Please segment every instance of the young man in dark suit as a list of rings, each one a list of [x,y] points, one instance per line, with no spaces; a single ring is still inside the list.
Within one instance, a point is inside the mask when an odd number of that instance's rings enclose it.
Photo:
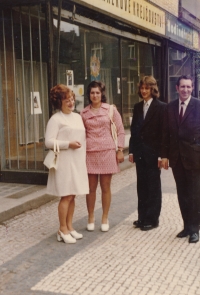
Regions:
[[[189,243],[195,243],[199,241],[199,218],[198,214],[200,193],[200,100],[197,99],[191,96],[193,89],[193,82],[191,76],[180,76],[176,85],[176,89],[179,95],[179,98],[171,101],[167,107],[164,122],[164,127],[161,156],[162,158],[162,167],[168,170],[168,159],[169,161],[169,165],[172,169],[177,188],[178,199],[183,221],[183,230],[176,236],[179,238],[183,238],[189,236]]]
[[[145,76],[140,82],[138,86],[138,95],[144,100],[134,105],[134,107],[131,128],[131,136],[129,146],[129,162],[136,162],[137,182],[138,204],[138,220],[134,221],[134,225],[144,231],[150,230],[157,227],[159,224],[159,217],[161,209],[161,185],[160,174],[161,162],[160,155],[163,117],[166,104],[158,100],[159,92],[155,78],[151,76]]]

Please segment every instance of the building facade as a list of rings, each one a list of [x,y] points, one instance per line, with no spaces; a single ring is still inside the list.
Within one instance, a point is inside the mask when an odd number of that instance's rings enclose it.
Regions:
[[[65,84],[72,88],[76,95],[76,111],[79,112],[88,103],[85,94],[87,86],[92,80],[100,80],[105,83],[108,102],[116,105],[121,114],[126,132],[126,146],[128,146],[130,122],[134,105],[139,99],[137,92],[137,84],[144,75],[154,75],[158,82],[161,94],[161,100],[166,101],[175,98],[174,89],[175,78],[183,73],[192,73],[196,77],[194,61],[194,56],[198,50],[197,42],[198,30],[191,27],[178,19],[179,3],[173,0],[173,6],[169,10],[155,1],[135,0],[49,0],[39,1],[7,0],[0,4],[0,54],[1,64],[0,81],[1,117],[1,144],[0,148],[1,160],[1,181],[33,183],[46,183],[48,171],[44,167],[43,162],[46,152],[44,141],[45,128],[52,111],[49,101],[49,92],[51,87],[59,83]],[[194,43],[195,35],[197,39]]]

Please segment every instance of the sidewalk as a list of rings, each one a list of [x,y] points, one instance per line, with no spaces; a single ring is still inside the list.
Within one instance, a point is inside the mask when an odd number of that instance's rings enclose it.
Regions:
[[[188,244],[188,238],[179,239],[175,237],[182,228],[182,220],[178,204],[175,185],[171,170],[162,170],[162,183],[163,201],[159,227],[146,233],[133,227],[133,221],[137,219],[136,171],[134,164],[131,168],[113,176],[112,185],[112,203],[109,217],[110,231],[103,234],[100,230],[100,224],[102,211],[101,206],[100,190],[98,186],[95,213],[95,232],[86,231],[87,215],[85,196],[77,196],[74,220],[74,228],[83,234],[83,239],[72,245],[56,242],[56,234],[59,225],[57,213],[58,199],[42,206],[35,210],[28,211],[14,218],[4,222],[0,227],[0,295],[58,295],[62,294],[69,295],[200,295],[200,242],[195,244]]]
[[[35,209],[46,203],[57,199],[57,197],[47,194],[46,190],[46,186],[38,185],[19,184],[15,183],[6,183],[0,182],[0,224],[5,221],[31,209]],[[128,157],[126,154],[124,163],[120,164],[121,171],[131,167],[131,163],[128,162]]]

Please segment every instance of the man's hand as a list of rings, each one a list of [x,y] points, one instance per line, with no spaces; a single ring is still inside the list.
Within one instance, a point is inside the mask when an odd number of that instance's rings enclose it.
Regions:
[[[69,143],[69,148],[73,149],[77,149],[81,147],[81,143],[78,142],[78,141],[74,141]]]
[[[163,168],[167,170],[168,170],[169,164],[169,162],[167,158],[162,158],[162,165],[161,163],[162,167]]]
[[[134,163],[134,158],[133,154],[129,154],[129,161],[132,163]]]

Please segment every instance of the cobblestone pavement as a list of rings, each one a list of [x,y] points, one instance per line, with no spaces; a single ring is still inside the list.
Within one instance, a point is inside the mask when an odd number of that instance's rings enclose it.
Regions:
[[[170,294],[175,295],[200,295],[200,243],[190,245],[187,238],[177,240],[176,235],[182,228],[182,222],[177,201],[175,186],[171,171],[162,171],[163,203],[159,227],[149,232],[143,232],[133,227],[132,222],[137,219],[137,204],[135,167],[125,170],[113,177],[112,186],[113,197],[110,215],[110,231],[105,233],[100,232],[101,208],[100,192],[99,188],[95,214],[96,222],[95,232],[89,232],[85,230],[87,219],[85,200],[85,196],[77,196],[76,201],[76,207],[74,221],[75,228],[83,234],[85,238],[72,245],[57,242],[55,234],[58,228],[57,207],[59,201],[53,201],[39,208],[20,215],[6,222],[0,226],[0,294],[7,295],[51,295],[55,294],[78,295],[166,295]]]

